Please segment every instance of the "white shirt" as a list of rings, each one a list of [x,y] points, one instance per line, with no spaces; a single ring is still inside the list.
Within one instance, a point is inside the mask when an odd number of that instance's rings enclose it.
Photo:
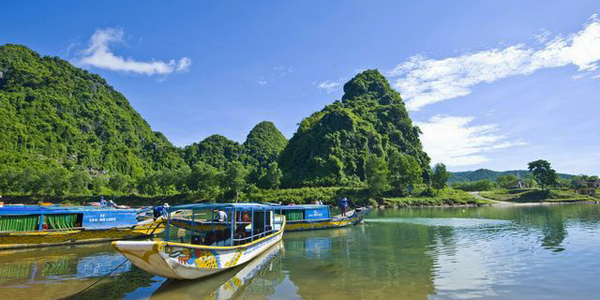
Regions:
[[[227,220],[227,214],[223,211],[219,211],[217,212],[218,216],[218,220],[221,222],[223,222]]]

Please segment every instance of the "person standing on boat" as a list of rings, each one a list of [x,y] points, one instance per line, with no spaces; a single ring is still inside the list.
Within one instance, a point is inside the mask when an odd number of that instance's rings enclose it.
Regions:
[[[161,217],[166,217],[168,216],[168,212],[169,204],[167,203],[163,204],[165,205],[156,206],[153,208],[153,212],[154,220],[155,220]]]
[[[339,205],[340,208],[342,213],[342,216],[346,216],[346,210],[348,206],[348,199],[345,197],[341,199]]]
[[[102,195],[100,198],[100,206],[104,207],[105,205],[106,207],[107,203]]]

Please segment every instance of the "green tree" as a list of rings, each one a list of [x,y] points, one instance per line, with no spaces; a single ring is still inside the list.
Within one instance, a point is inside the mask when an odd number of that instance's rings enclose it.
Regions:
[[[242,163],[238,161],[234,161],[229,163],[228,162],[223,179],[223,186],[229,189],[229,191],[233,193],[235,202],[237,203],[241,190],[246,187],[246,177],[248,172]]]
[[[510,188],[515,186],[518,181],[518,178],[514,175],[510,174],[508,175],[501,175],[497,177],[496,181],[499,186],[503,188]]]
[[[433,188],[439,190],[444,188],[449,177],[451,173],[447,172],[446,166],[442,163],[438,163],[433,167],[432,184]]]
[[[125,194],[131,192],[131,186],[133,182],[130,176],[117,173],[117,174],[111,176],[108,182],[108,187],[112,190],[120,194]]]
[[[75,170],[70,176],[70,192],[73,194],[89,194],[88,186],[91,181],[91,179],[87,171],[81,170]]]
[[[269,189],[275,189],[279,188],[281,181],[282,176],[282,172],[279,168],[277,162],[273,162],[268,165],[265,173],[261,177],[259,181],[260,185],[259,186],[260,188]]]
[[[13,169],[5,169],[0,172],[0,193],[5,194],[11,193],[15,193],[19,192],[19,188],[18,186],[17,179],[19,175],[19,172]]]
[[[35,169],[31,167],[27,167],[21,171],[18,175],[16,179],[17,185],[20,192],[26,194],[38,194],[41,190],[41,186],[42,188],[41,182],[40,173]]]
[[[532,188],[536,187],[537,183],[533,175],[529,174],[523,177],[522,181],[525,188]]]
[[[557,175],[555,170],[551,168],[551,164],[547,161],[542,159],[534,161],[528,163],[528,168],[532,173],[536,181],[544,191],[546,186],[551,186],[557,184]]]
[[[367,158],[365,174],[366,172],[366,179],[369,189],[370,194],[374,196],[379,195],[388,189],[388,171],[387,164],[384,158],[378,156],[374,154],[370,154]]]
[[[91,183],[92,189],[92,193],[96,195],[100,195],[104,193],[105,192],[105,188],[108,182],[108,178],[104,175],[97,175],[92,177]]]
[[[423,179],[422,176],[422,171],[417,161],[413,156],[401,154],[397,151],[393,151],[389,158],[389,182],[395,192],[400,195],[404,195],[407,191],[407,188],[411,185],[421,183]]]
[[[46,195],[61,196],[68,192],[70,188],[70,175],[68,171],[64,169],[60,168],[61,169],[52,169],[48,171],[44,172],[40,175],[40,182],[42,185],[41,192]]]
[[[195,192],[202,198],[207,200],[211,200],[215,199],[220,192],[221,174],[218,169],[214,167],[207,163],[200,162],[193,165],[190,174],[188,178],[187,185],[189,189]]]

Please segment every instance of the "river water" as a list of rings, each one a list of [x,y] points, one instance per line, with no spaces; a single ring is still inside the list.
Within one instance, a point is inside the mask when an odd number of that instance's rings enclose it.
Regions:
[[[286,233],[282,242],[248,264],[203,280],[189,281],[172,281],[150,275],[132,265],[106,244],[0,252],[0,299],[55,299],[69,296],[73,299],[378,299],[600,299],[600,205],[582,204],[577,205],[527,206],[507,206],[472,208],[430,208],[375,210],[369,214],[366,224],[353,228],[292,233]],[[97,282],[112,270],[113,274]]]

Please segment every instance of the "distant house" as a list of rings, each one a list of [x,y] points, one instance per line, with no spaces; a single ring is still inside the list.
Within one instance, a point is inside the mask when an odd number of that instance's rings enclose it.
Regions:
[[[596,195],[596,191],[600,186],[600,180],[596,179],[581,179],[579,180],[578,181],[578,185],[577,192],[581,194],[593,196]]]

